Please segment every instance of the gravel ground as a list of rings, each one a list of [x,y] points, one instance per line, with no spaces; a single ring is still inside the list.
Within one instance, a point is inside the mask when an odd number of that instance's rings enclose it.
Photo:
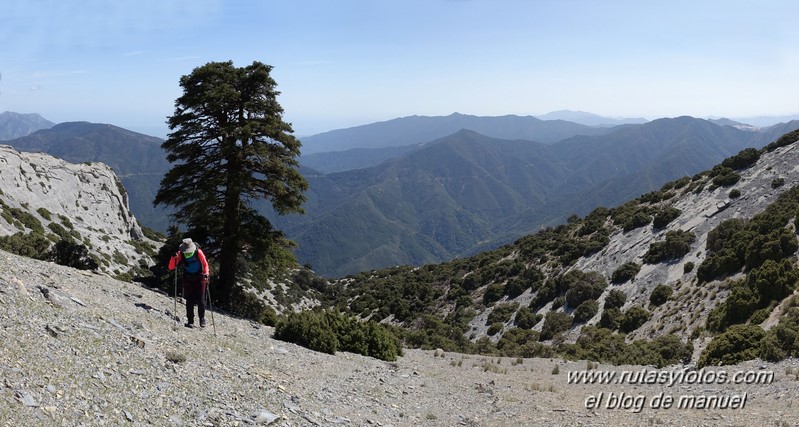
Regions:
[[[473,356],[437,351],[408,350],[394,364],[343,352],[331,357],[271,338],[274,329],[217,313],[205,329],[177,326],[172,316],[174,300],[135,284],[0,252],[0,425],[15,426],[52,425],[61,426],[99,425],[212,426],[270,425],[275,426],[335,425],[398,426],[434,425],[447,426],[618,426],[637,425],[714,426],[799,426],[799,379],[799,360],[770,364],[758,361],[705,371],[705,380],[712,373],[732,376],[737,372],[774,373],[769,384],[701,384],[685,381],[668,384],[569,384],[569,376],[582,372],[621,374],[624,370],[644,375],[646,382],[668,381],[662,376],[681,373],[685,367],[675,366],[659,370],[649,367],[616,367],[550,359],[520,359]],[[695,396],[694,408],[706,397],[717,396],[722,404],[737,409],[679,409],[679,402],[691,407],[685,396]],[[669,396],[674,399],[669,409],[651,407],[667,405]]]

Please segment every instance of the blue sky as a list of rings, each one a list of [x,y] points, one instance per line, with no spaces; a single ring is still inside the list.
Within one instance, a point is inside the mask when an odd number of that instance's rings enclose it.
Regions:
[[[0,18],[0,111],[35,112],[54,122],[79,120],[113,124],[163,138],[168,133],[164,123],[180,93],[179,78],[206,62],[231,60],[239,67],[256,60],[272,65],[286,119],[299,136],[411,115],[447,115],[453,112],[478,115],[538,115],[561,109],[581,110],[614,117],[736,117],[799,114],[799,25],[799,1],[739,1],[421,0],[228,0],[4,0]]]

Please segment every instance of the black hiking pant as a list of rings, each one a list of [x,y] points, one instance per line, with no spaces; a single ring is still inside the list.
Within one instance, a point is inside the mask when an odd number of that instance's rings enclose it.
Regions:
[[[194,318],[194,306],[197,305],[197,313],[200,319],[204,319],[205,313],[207,279],[203,279],[202,274],[194,274],[184,273],[182,280],[183,291],[186,302],[186,315],[188,324],[193,324]]]

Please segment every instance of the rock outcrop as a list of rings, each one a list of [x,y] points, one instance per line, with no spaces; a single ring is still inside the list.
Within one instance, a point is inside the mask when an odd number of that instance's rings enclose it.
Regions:
[[[51,240],[58,240],[52,232],[59,227],[65,229],[99,258],[101,270],[111,273],[125,273],[133,266],[152,263],[149,257],[138,249],[144,241],[150,244],[129,208],[128,197],[124,187],[113,171],[106,165],[99,163],[72,164],[45,154],[19,152],[8,146],[0,145],[0,199],[3,203],[3,214],[0,220],[0,236],[33,231],[30,224],[26,224],[11,213],[15,208],[28,213],[43,227],[44,233],[52,235]]]

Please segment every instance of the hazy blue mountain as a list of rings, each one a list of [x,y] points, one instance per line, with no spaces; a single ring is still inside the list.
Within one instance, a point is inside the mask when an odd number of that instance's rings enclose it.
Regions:
[[[40,130],[31,135],[3,142],[21,151],[43,152],[72,163],[93,162],[101,162],[110,166],[120,178],[128,192],[131,210],[142,225],[162,231],[168,226],[167,209],[153,209],[152,202],[160,184],[160,180],[169,167],[165,154],[160,146],[163,141],[158,138],[141,134],[108,124],[100,124],[85,122],[68,122],[56,125],[48,129]]]
[[[799,114],[793,114],[795,115],[773,116],[763,116],[741,117],[733,118],[733,120],[744,123],[749,124],[756,127],[767,127],[776,125],[781,123],[785,123],[799,120]]]
[[[500,140],[468,131],[462,131],[430,143],[399,158],[389,160],[375,167],[326,175],[318,174],[308,177],[311,188],[305,216],[276,220],[300,246],[296,253],[302,262],[310,263],[319,273],[336,276],[372,268],[404,264],[420,264],[469,254],[507,242],[546,225],[561,223],[572,213],[584,215],[598,206],[611,206],[661,187],[665,182],[697,173],[750,146],[762,146],[781,135],[782,129],[770,129],[765,132],[750,132],[689,117],[656,120],[642,125],[623,127],[607,135],[573,137],[553,145],[524,141]]]
[[[377,165],[389,159],[401,156],[417,149],[422,145],[418,145],[408,145],[396,147],[376,148],[358,148],[342,151],[319,153],[301,156],[300,161],[303,165],[325,173],[331,173],[364,168]]]
[[[0,141],[8,140],[29,135],[34,132],[41,129],[46,129],[55,125],[36,113],[24,114],[6,111],[0,114]]]
[[[537,116],[536,117],[542,120],[562,120],[576,123],[588,126],[599,127],[609,127],[627,124],[639,124],[646,123],[648,120],[644,118],[611,118],[598,115],[589,112],[565,110],[560,110]]]
[[[463,129],[471,130],[487,136],[504,139],[520,139],[551,143],[576,135],[595,135],[607,133],[606,129],[592,127],[559,120],[544,121],[531,116],[519,116],[511,115],[492,117],[482,117],[453,113],[453,115],[432,117],[424,116],[411,116],[344,129],[335,130],[302,138],[303,147],[302,151],[306,155],[325,152],[342,151],[357,148],[379,148],[403,146],[423,143],[452,134]]]

